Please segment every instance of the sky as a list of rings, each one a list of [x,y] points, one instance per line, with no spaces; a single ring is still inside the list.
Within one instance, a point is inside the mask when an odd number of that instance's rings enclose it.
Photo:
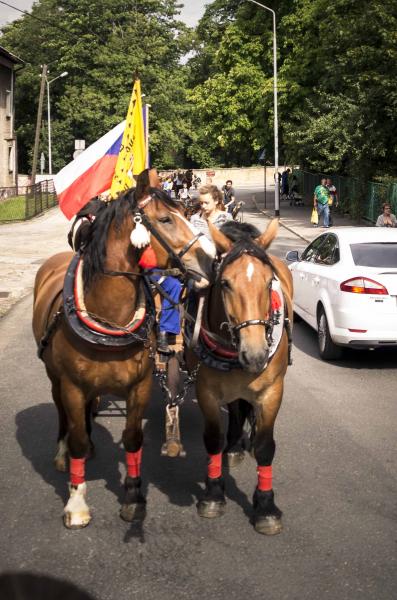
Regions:
[[[181,0],[185,5],[180,15],[181,20],[185,21],[187,25],[192,26],[196,25],[198,21],[203,14],[205,5],[211,2],[211,0]],[[0,26],[15,19],[21,15],[17,11],[2,4],[0,4]],[[33,4],[33,0],[6,0],[8,4],[10,4],[22,10],[29,10]]]

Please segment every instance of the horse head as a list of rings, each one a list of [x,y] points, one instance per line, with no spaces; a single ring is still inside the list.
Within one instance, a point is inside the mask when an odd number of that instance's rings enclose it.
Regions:
[[[232,342],[238,351],[240,362],[249,373],[260,373],[266,365],[269,357],[272,328],[273,298],[272,289],[276,274],[274,266],[266,251],[278,232],[278,222],[274,219],[262,235],[255,227],[245,224],[232,223],[224,226],[218,231],[210,225],[211,234],[218,252],[222,256],[215,285],[218,289],[226,319],[221,325],[221,329],[225,327],[229,330]]]
[[[215,246],[203,235],[197,233],[183,215],[180,205],[169,198],[167,194],[156,188],[148,188],[146,196],[137,202],[139,212],[135,214],[134,219],[144,226],[150,233],[150,244],[154,250],[159,268],[179,267],[184,272],[187,278],[193,280],[196,289],[206,288],[209,284],[209,278],[212,271],[212,265],[215,254]]]

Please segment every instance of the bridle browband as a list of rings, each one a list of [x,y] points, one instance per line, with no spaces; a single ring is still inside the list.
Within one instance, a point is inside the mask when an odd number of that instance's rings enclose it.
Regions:
[[[274,310],[272,306],[272,287],[273,283],[276,279],[276,273],[274,267],[270,261],[266,262],[249,249],[243,248],[238,254],[230,259],[225,266],[225,261],[229,255],[227,254],[217,263],[215,283],[220,283],[224,268],[245,254],[249,255],[260,260],[271,268],[273,275],[269,287],[269,311],[267,319],[249,319],[241,322],[236,325],[232,324],[230,317],[226,308],[224,294],[221,284],[220,286],[223,309],[227,320],[220,324],[221,330],[225,328],[229,333],[233,347],[238,350],[239,342],[239,332],[243,329],[252,326],[265,326],[266,340],[269,346],[273,343],[273,330],[275,325],[279,323],[279,316]]]

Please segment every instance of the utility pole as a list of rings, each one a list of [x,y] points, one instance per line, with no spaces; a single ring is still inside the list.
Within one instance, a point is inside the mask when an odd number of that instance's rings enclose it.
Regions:
[[[42,67],[41,82],[39,99],[37,117],[35,139],[33,154],[32,170],[31,181],[31,185],[35,184],[38,156],[40,138],[40,134],[42,117],[43,104],[46,81],[47,71],[47,66],[45,63]]]

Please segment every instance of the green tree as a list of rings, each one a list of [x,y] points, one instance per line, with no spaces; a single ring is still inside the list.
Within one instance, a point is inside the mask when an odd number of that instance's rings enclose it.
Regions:
[[[186,87],[187,69],[181,63],[181,59],[191,48],[191,36],[187,27],[178,20],[179,5],[176,0],[141,0],[137,3],[126,0],[41,0],[32,6],[31,16],[25,16],[3,29],[1,44],[28,63],[18,77],[16,100],[16,117],[19,146],[20,169],[29,170],[30,165],[38,98],[40,64],[49,64],[50,78],[66,70],[69,76],[58,80],[51,86],[51,99],[53,134],[53,155],[54,171],[70,161],[74,138],[82,138],[91,143],[125,117],[135,72],[139,72],[146,101],[150,103],[151,156],[154,163],[160,167],[173,166],[177,157],[183,152],[188,128],[187,122]]]

